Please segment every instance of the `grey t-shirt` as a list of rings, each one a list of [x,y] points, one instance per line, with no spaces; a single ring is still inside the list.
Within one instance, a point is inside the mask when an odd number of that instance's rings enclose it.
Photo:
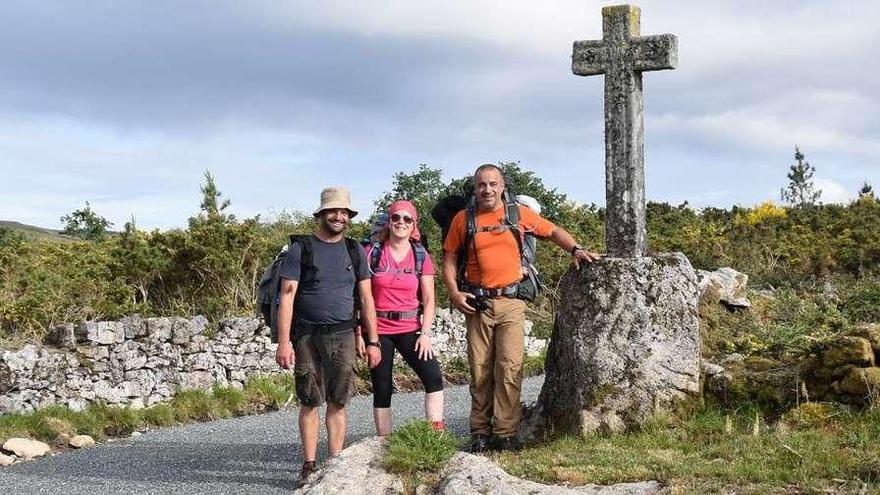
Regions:
[[[313,235],[311,239],[314,265],[316,269],[312,274],[301,274],[301,243],[297,242],[292,245],[284,259],[279,272],[281,278],[299,281],[295,304],[296,319],[310,323],[323,324],[341,323],[351,319],[354,306],[353,293],[355,280],[362,280],[370,278],[366,257],[363,249],[356,249],[357,258],[353,267],[344,239],[335,243],[329,243],[322,241]]]

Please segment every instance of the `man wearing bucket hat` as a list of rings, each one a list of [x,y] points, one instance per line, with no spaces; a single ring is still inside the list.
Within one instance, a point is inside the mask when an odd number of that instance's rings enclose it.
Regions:
[[[326,401],[327,407],[325,421],[328,433],[328,453],[331,457],[341,451],[345,440],[347,421],[345,405],[356,390],[355,374],[356,344],[354,329],[360,323],[367,335],[366,357],[370,368],[377,366],[381,360],[369,271],[364,253],[357,242],[344,236],[345,229],[357,212],[351,208],[349,189],[340,187],[328,187],[321,192],[321,205],[314,213],[318,226],[315,235],[295,237],[280,268],[281,294],[278,315],[278,346],[275,360],[285,370],[294,364],[296,392],[301,406],[298,420],[303,449],[303,465],[300,477],[304,479],[315,470],[319,427],[319,409]]]

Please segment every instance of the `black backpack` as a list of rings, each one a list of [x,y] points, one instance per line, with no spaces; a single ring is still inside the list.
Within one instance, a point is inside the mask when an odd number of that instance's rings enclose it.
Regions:
[[[280,293],[281,283],[279,272],[288,251],[295,243],[299,243],[301,247],[301,279],[306,279],[307,275],[312,278],[316,275],[318,268],[314,265],[312,235],[290,235],[289,244],[284,246],[276,256],[274,260],[265,270],[259,282],[256,307],[258,315],[262,316],[264,322],[270,329],[272,342],[277,344],[278,334],[278,325],[277,316],[280,303]],[[355,275],[354,294],[354,319],[357,321],[360,303],[357,272],[358,251],[362,249],[355,239],[345,237],[346,246]],[[294,306],[294,316],[296,313],[296,300]],[[291,322],[291,332],[293,332],[293,322]]]

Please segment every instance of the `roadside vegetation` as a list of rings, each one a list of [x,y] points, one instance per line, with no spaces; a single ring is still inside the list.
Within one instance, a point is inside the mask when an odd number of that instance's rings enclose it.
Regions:
[[[58,446],[65,446],[64,436],[89,435],[98,440],[129,435],[133,432],[153,428],[199,421],[207,421],[277,410],[295,402],[295,390],[292,374],[254,376],[241,390],[231,387],[216,386],[211,390],[187,390],[178,392],[170,401],[142,409],[104,404],[91,404],[81,411],[74,411],[65,406],[52,406],[27,414],[0,414],[0,440],[15,437],[26,437],[40,440]]]
[[[835,404],[812,403],[793,410],[785,416],[770,420],[762,410],[747,405],[734,409],[706,408],[682,423],[660,416],[638,432],[586,438],[563,437],[517,454],[497,454],[494,459],[511,474],[543,483],[580,485],[589,483],[602,484],[656,480],[669,487],[671,494],[735,493],[739,494],[876,493],[880,490],[880,408],[862,411]]]

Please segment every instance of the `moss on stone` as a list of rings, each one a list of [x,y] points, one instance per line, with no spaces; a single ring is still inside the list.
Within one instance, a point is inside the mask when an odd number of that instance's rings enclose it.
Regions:
[[[606,383],[595,390],[591,399],[587,404],[586,409],[591,409],[600,405],[609,397],[615,394],[619,391],[618,387],[610,383]]]
[[[838,368],[845,365],[852,365],[860,367],[874,366],[874,353],[870,342],[864,338],[851,336],[843,336],[829,343],[827,348],[822,352],[821,356],[823,364],[826,368]]]
[[[795,407],[784,413],[780,421],[793,428],[798,429],[811,428],[819,426],[825,426],[831,423],[833,418],[839,413],[841,406],[833,403],[823,402],[808,402]]]
[[[760,356],[749,356],[744,361],[744,366],[748,369],[754,371],[766,371],[779,368],[783,365],[781,362],[776,360]]]
[[[862,398],[867,402],[873,401],[880,393],[880,368],[871,367],[873,368],[858,368],[852,369],[848,375],[840,382],[840,389],[844,392]]]
[[[851,336],[863,338],[869,342],[875,352],[880,352],[880,324],[869,324],[856,328],[848,334]]]

